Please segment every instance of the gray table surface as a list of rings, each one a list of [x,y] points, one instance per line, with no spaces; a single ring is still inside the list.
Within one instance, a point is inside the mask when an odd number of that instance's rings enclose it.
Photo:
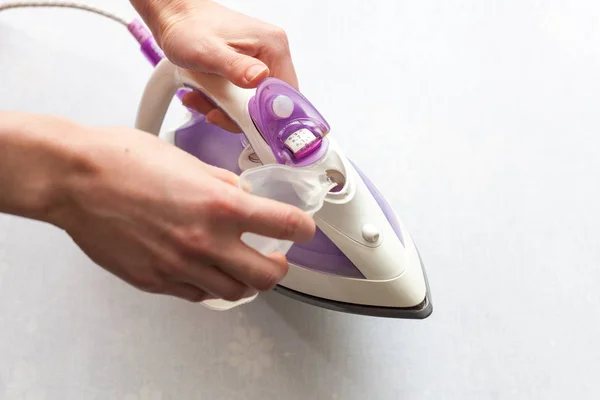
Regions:
[[[428,268],[436,310],[426,321],[374,319],[321,310],[269,293],[248,306],[228,313],[214,313],[200,306],[135,291],[91,263],[64,233],[50,226],[0,215],[0,398],[9,400],[74,399],[115,399],[138,400],[195,399],[598,399],[599,333],[600,117],[597,98],[600,91],[600,3],[591,1],[511,0],[500,2],[446,1],[316,1],[287,2],[238,0],[224,4],[284,27],[288,32],[303,92],[317,105],[333,126],[333,132],[349,154],[379,186],[414,235]],[[127,32],[112,22],[79,11],[16,11],[0,15],[0,108],[59,114],[90,125],[132,125],[143,86],[151,71]],[[96,3],[130,17],[134,15],[126,0],[103,0]],[[181,117],[175,108],[168,120],[173,128]]]

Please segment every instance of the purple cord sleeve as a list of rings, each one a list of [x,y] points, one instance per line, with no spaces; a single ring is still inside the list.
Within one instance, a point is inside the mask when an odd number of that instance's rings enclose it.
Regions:
[[[165,56],[149,31],[140,20],[135,19],[127,25],[128,30],[140,45],[141,51],[154,68]],[[183,88],[177,91],[176,96],[181,100],[186,93],[191,90]]]
[[[157,44],[149,30],[144,25],[140,20],[135,19],[127,25],[128,30],[140,45],[141,47],[141,51],[152,65],[154,67],[164,58],[164,54]]]

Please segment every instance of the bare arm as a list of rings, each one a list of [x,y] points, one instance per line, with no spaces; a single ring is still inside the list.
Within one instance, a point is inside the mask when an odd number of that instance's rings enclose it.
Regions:
[[[0,212],[8,213],[51,223],[65,230],[82,250],[97,264],[136,287],[149,292],[167,294],[193,301],[200,301],[211,297],[237,300],[251,293],[272,288],[288,272],[285,257],[276,254],[266,257],[245,245],[241,240],[241,233],[248,232],[295,241],[308,241],[314,233],[314,221],[301,211],[290,206],[249,195],[236,187],[237,176],[231,172],[210,166],[156,137],[134,129],[122,128],[89,128],[60,118],[20,113],[0,112]]]
[[[85,173],[86,165],[84,158],[79,155],[76,149],[80,145],[83,138],[75,132],[83,130],[73,122],[55,117],[17,112],[0,112],[0,212],[11,214],[48,222],[52,221],[52,217],[66,201],[66,187],[70,179]]]
[[[241,240],[242,233],[247,232],[293,241],[308,241],[315,232],[314,220],[301,211],[288,205],[249,195],[236,187],[237,176],[231,172],[213,167],[147,133],[127,128],[90,128],[56,117],[0,111],[0,213],[8,213],[51,223],[65,230],[82,250],[96,263],[134,286],[149,292],[167,294],[197,302],[210,297],[237,300],[251,292],[270,289],[284,277],[287,271],[285,256],[274,254],[266,257],[245,245]],[[209,0],[132,0],[171,61],[188,68],[221,74],[240,86],[254,86],[267,75],[276,76],[296,86],[297,82],[285,35],[281,29],[235,12]],[[231,121],[195,92],[184,98],[186,104],[204,113],[213,122],[231,130]]]

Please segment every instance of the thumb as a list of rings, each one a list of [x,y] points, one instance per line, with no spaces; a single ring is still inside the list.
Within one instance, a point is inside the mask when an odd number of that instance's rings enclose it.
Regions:
[[[231,49],[227,49],[221,53],[222,59],[218,60],[215,66],[215,72],[229,80],[237,86],[245,88],[250,88],[254,87],[269,75],[269,68],[261,61],[255,58],[237,52]]]

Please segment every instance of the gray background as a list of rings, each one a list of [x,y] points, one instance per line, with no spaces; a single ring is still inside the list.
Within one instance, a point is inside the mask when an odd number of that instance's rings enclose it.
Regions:
[[[194,399],[467,399],[591,399],[600,397],[597,378],[600,365],[599,332],[599,159],[600,3],[591,1],[528,0],[492,1],[318,1],[286,2],[241,0],[224,2],[236,9],[284,27],[288,32],[303,92],[316,104],[333,126],[333,132],[349,154],[377,183],[413,233],[428,268],[435,309],[430,319],[423,321],[386,320],[340,314],[303,305],[271,293],[246,307],[227,313],[216,313],[195,305],[137,292],[93,265],[59,229],[0,215],[0,399],[118,399],[137,400]],[[0,108],[59,114],[92,125],[133,125],[138,99],[151,70],[126,31],[112,22],[77,11],[17,11],[0,15]],[[104,0],[95,2],[127,16],[135,15],[125,0]],[[172,128],[182,120],[180,109],[175,108],[169,120]]]

